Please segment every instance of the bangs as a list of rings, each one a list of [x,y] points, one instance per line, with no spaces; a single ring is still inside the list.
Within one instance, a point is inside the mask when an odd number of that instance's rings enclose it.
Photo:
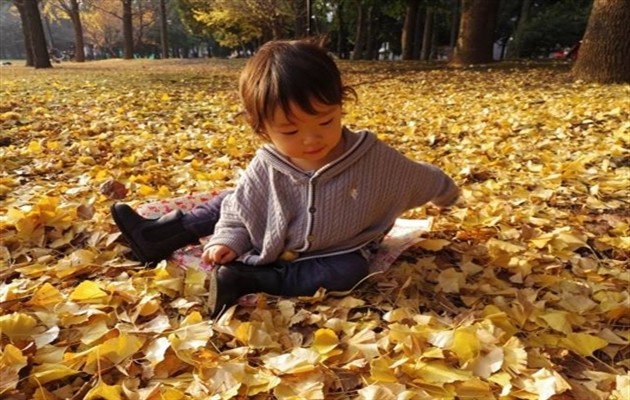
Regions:
[[[270,122],[275,112],[279,107],[287,117],[292,117],[291,103],[310,115],[318,113],[313,104],[317,103],[327,105],[337,105],[343,103],[343,91],[340,78],[334,79],[339,76],[338,71],[330,71],[330,65],[323,65],[320,60],[301,59],[287,61],[278,59],[270,71],[270,82],[260,104],[264,110],[264,119]],[[332,66],[335,70],[338,69],[331,60]]]
[[[243,104],[251,125],[255,132],[261,133],[265,121],[272,121],[276,110],[281,109],[288,119],[294,116],[291,106],[292,104],[307,113],[313,115],[318,114],[314,104],[333,105],[341,105],[348,95],[356,96],[354,89],[343,86],[339,70],[335,62],[328,54],[326,50],[313,43],[302,41],[282,41],[280,42],[269,42],[261,47],[258,52],[247,64],[241,76],[240,89]]]

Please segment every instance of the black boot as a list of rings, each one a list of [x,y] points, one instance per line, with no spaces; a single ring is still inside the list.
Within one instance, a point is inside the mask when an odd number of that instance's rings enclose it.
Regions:
[[[163,216],[158,219],[145,219],[124,203],[117,203],[111,206],[112,217],[122,234],[129,243],[136,258],[143,263],[156,262],[163,260],[176,250],[190,244],[196,243],[199,238],[184,229],[181,221],[183,214],[180,210],[174,211]]]
[[[274,295],[281,295],[282,285],[282,274],[281,269],[271,266],[252,266],[237,262],[233,262],[226,265],[217,266],[211,274],[210,281],[210,294],[208,307],[210,315],[214,317],[236,303],[241,296],[254,293],[264,293]]]

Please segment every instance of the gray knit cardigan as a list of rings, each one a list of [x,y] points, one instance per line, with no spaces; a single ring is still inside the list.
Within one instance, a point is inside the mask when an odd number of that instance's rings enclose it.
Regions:
[[[298,255],[298,260],[340,254],[355,251],[381,238],[392,226],[401,213],[429,202],[446,207],[457,199],[458,188],[450,177],[433,165],[413,161],[381,141],[370,131],[353,132],[344,127],[344,135],[347,150],[341,157],[314,172],[305,172],[294,166],[271,145],[264,145],[258,152],[245,171],[234,192],[226,197],[222,204],[221,215],[214,234],[205,246],[224,245],[235,251],[244,263],[254,265],[271,264],[287,252]]]

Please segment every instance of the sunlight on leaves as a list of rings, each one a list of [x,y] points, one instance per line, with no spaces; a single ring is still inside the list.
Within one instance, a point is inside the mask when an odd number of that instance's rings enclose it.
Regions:
[[[352,292],[334,293],[321,289],[311,296],[292,298],[253,293],[212,320],[207,313],[209,277],[202,268],[182,268],[170,259],[146,266],[130,257],[129,246],[111,220],[110,206],[118,200],[135,207],[148,202],[232,188],[261,144],[239,116],[238,76],[244,61],[214,58],[63,63],[44,73],[19,66],[3,66],[3,96],[0,100],[0,334],[0,391],[6,398],[63,399],[292,399],[540,399],[593,400],[626,399],[630,385],[628,356],[630,224],[628,197],[630,129],[627,85],[593,85],[569,80],[567,63],[557,62],[500,63],[489,68],[452,69],[422,63],[338,62],[348,83],[356,87],[360,101],[344,103],[344,123],[351,129],[369,129],[406,157],[435,164],[453,176],[462,190],[458,203],[444,210],[430,204],[407,212],[403,218],[431,220],[431,228],[386,271],[369,277]]]

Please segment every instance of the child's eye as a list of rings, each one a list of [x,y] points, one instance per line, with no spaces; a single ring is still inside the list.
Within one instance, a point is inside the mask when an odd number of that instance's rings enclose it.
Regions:
[[[281,133],[281,134],[286,135],[293,135],[297,133],[299,131],[295,130],[290,131],[282,132]]]
[[[333,118],[330,119],[324,122],[320,123],[320,126],[325,126],[330,124],[333,120]]]

